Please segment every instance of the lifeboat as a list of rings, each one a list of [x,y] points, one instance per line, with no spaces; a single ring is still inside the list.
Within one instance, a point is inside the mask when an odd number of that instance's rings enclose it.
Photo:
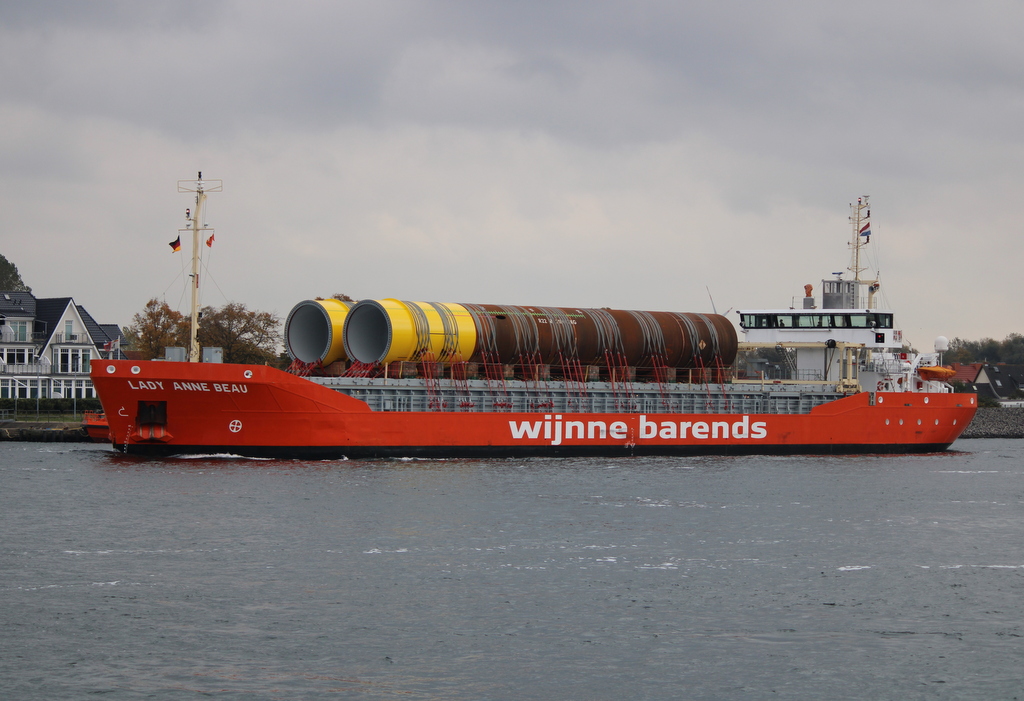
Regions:
[[[955,375],[956,371],[951,368],[943,366],[918,367],[918,373],[923,380],[945,381]]]
[[[109,431],[109,425],[106,417],[103,412],[97,412],[88,411],[84,412],[82,425],[92,442],[107,443],[111,442]]]

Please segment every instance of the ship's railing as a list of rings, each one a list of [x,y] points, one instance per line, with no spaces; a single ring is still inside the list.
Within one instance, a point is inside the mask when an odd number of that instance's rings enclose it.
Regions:
[[[817,382],[824,381],[824,377],[822,372],[817,370],[798,369],[794,372],[795,376],[793,379],[803,382]]]
[[[874,357],[868,365],[867,371],[876,373],[882,375],[897,375],[903,372],[903,367],[906,361],[898,358],[884,358]]]
[[[589,383],[584,393],[570,384],[555,381],[530,383],[509,381],[500,394],[481,380],[458,384],[442,379],[428,387],[424,380],[412,379],[400,380],[377,378],[316,378],[316,382],[364,401],[375,411],[426,412],[586,413],[779,414],[807,413],[814,407],[845,396],[824,384],[799,387],[780,384],[681,385],[669,390],[654,384],[635,384],[627,390],[618,389],[607,383]]]

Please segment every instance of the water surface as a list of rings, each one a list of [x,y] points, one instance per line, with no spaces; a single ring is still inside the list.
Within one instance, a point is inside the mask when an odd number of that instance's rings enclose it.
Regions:
[[[217,457],[145,461],[80,444],[0,443],[0,686],[11,699],[176,699],[207,695],[223,699],[656,699],[683,698],[1024,699],[1024,440],[970,440],[944,454],[900,457],[764,457],[298,462]]]

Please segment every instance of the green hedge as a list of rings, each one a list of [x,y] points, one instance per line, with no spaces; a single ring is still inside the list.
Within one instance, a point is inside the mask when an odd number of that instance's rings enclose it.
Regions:
[[[96,398],[70,399],[40,398],[38,402],[39,410],[49,413],[66,413],[70,414],[74,411],[81,413],[85,411],[101,411],[100,400]],[[16,401],[19,413],[27,413],[36,411],[37,399],[33,398],[20,398],[16,400],[12,398],[0,399],[0,410],[14,410]]]

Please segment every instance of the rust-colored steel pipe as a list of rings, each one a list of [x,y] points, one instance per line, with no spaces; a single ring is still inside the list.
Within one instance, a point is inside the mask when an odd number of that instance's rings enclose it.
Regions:
[[[479,362],[504,364],[603,365],[689,369],[731,365],[736,357],[737,338],[734,326],[722,315],[708,314],[474,304],[450,304],[386,300],[363,300],[347,310],[342,337],[346,357],[367,364],[382,364],[397,361]],[[291,354],[298,358],[293,349],[326,347],[325,332],[312,328],[323,317],[312,314],[298,318],[304,323],[294,331],[296,338],[308,332],[316,337],[306,345],[293,338],[293,312],[289,317],[286,333]]]

